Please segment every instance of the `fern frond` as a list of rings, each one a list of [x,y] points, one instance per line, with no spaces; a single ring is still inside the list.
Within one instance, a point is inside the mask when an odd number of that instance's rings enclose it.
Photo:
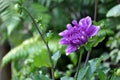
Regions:
[[[41,49],[42,50],[46,50],[46,46],[44,44],[42,40],[41,42],[41,39],[37,36],[35,37],[33,37],[23,42],[22,44],[15,48],[10,51],[3,57],[1,65],[3,67],[4,66],[11,61],[17,60],[21,58],[26,57],[32,54],[33,56],[34,54],[37,55],[34,53],[39,53]],[[58,44],[58,40],[56,40],[52,39],[52,41],[50,41],[49,45],[51,50],[53,51],[51,52],[55,52],[59,47]],[[44,55],[43,53],[42,55]]]
[[[0,3],[0,16],[2,23],[0,28],[2,29],[3,28],[7,28],[7,34],[10,35],[11,33],[15,28],[16,26],[17,28],[17,26],[21,20],[20,21],[20,17],[19,17],[14,9],[15,2],[19,0],[1,0]]]

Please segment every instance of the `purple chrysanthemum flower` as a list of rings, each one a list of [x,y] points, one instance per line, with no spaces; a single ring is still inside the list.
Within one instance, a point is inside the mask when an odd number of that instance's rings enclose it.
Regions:
[[[63,37],[60,41],[60,44],[67,45],[68,45],[67,49],[66,50],[66,55],[70,55],[69,54],[76,51],[78,47],[86,43],[90,37],[91,38],[93,36],[95,36],[98,32],[100,28],[99,26],[92,25],[92,21],[90,17],[89,16],[85,18],[84,18],[79,21],[79,23],[75,20],[72,21],[72,25],[70,24],[67,25],[67,28],[69,29],[62,31],[64,32],[59,33],[60,36],[64,36]]]

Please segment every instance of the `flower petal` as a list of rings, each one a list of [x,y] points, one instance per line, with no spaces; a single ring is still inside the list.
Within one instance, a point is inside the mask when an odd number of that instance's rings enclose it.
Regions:
[[[87,35],[90,37],[95,36],[98,32],[100,28],[101,27],[93,25],[89,27],[86,31]]]
[[[92,21],[90,17],[88,15],[87,17],[80,20],[79,23],[80,26],[83,27],[84,30],[91,26],[92,25]]]
[[[65,30],[59,33],[60,36],[65,36],[68,32],[68,30]]]
[[[68,31],[69,30],[73,28],[71,24],[67,24]]]
[[[79,39],[81,40],[82,44],[86,43],[88,40],[89,39],[85,36],[81,36]]]
[[[66,55],[70,55],[69,54],[76,51],[77,50],[77,46],[73,45],[69,45],[66,50]]]
[[[66,45],[70,44],[70,41],[66,38],[62,38],[59,43],[60,44]]]
[[[79,27],[79,25],[76,20],[73,20],[72,23],[74,25],[77,27]]]

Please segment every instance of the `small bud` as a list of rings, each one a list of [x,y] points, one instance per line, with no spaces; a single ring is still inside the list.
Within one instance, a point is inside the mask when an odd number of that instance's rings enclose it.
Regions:
[[[14,7],[14,8],[16,12],[20,12],[21,10],[20,9],[20,5],[19,4],[15,4]]]
[[[47,33],[46,34],[46,40],[49,41],[53,36],[53,34],[51,30]]]
[[[60,73],[57,69],[54,73],[55,78],[59,78],[60,77]]]
[[[70,76],[72,72],[69,70],[67,72],[66,70],[66,75],[69,76]]]
[[[116,75],[119,76],[120,76],[120,70],[119,68],[116,72]]]
[[[69,69],[72,69],[74,67],[72,66],[74,65],[71,64],[67,65],[68,70]]]

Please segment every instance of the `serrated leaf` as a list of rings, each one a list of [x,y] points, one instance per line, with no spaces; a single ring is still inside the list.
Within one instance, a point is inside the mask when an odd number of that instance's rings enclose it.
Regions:
[[[106,16],[109,17],[116,17],[120,16],[120,4],[119,4],[115,6],[108,11]]]

